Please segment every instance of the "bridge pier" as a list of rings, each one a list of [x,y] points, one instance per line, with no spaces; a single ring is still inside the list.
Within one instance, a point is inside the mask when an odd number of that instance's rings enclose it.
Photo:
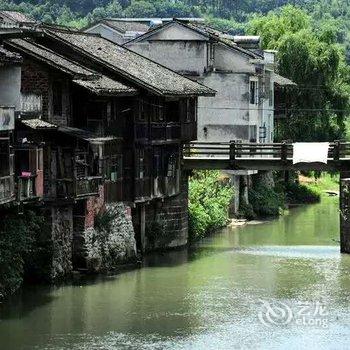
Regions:
[[[340,248],[342,253],[350,254],[350,172],[341,172],[340,187]]]

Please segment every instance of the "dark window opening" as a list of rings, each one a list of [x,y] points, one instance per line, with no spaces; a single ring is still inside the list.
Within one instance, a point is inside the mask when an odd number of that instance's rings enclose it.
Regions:
[[[109,158],[107,162],[106,177],[107,180],[112,181],[116,181],[120,179],[122,179],[122,157],[121,155],[117,155]]]
[[[167,103],[167,122],[179,122],[180,118],[180,103],[177,101],[171,101]]]
[[[256,81],[251,81],[250,84],[250,104],[258,104],[258,88],[257,86],[258,82]]]
[[[9,141],[7,140],[5,141],[0,141],[0,177],[9,176],[10,174],[10,156]]]

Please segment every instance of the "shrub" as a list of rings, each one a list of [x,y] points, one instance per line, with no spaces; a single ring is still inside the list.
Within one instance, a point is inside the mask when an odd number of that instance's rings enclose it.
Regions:
[[[44,239],[41,240],[42,236],[45,235],[45,220],[43,216],[38,215],[32,211],[26,211],[20,216],[15,208],[1,213],[0,240],[0,298],[7,296],[17,290],[23,282],[25,269],[39,271],[39,264],[41,258],[45,259],[46,253]]]
[[[284,195],[278,192],[274,189],[261,184],[253,186],[253,188],[249,190],[249,200],[253,208],[254,213],[258,216],[262,217],[271,216],[276,216],[280,215],[281,211],[284,207]]]
[[[198,171],[190,178],[189,187],[189,231],[191,240],[197,239],[219,228],[223,227],[227,223],[228,217],[228,208],[233,197],[234,193],[233,188],[226,182],[220,180],[220,173],[217,171]]]

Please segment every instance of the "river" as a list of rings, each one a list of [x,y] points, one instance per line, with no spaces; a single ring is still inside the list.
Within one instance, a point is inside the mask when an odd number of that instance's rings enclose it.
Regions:
[[[349,349],[350,336],[350,257],[339,253],[339,229],[338,198],[325,197],[320,204],[295,208],[281,218],[261,224],[226,229],[200,242],[195,249],[156,254],[147,257],[142,268],[122,273],[116,276],[82,281],[59,287],[34,287],[26,290],[0,306],[0,350],[35,349],[236,349]]]

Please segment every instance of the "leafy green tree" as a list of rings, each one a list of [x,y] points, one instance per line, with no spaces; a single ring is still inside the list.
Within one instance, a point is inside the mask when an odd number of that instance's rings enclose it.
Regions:
[[[151,17],[156,16],[156,10],[155,6],[151,3],[143,0],[132,0],[130,6],[127,7],[125,11],[125,15],[128,17]]]
[[[310,141],[314,140],[321,141],[332,140],[344,137],[345,130],[344,119],[349,113],[349,69],[345,61],[344,51],[336,43],[336,32],[331,25],[326,27],[321,30],[314,27],[310,16],[303,10],[289,5],[280,10],[270,13],[266,16],[256,16],[248,23],[248,33],[262,36],[264,48],[277,50],[278,66],[280,74],[293,80],[299,87],[289,90],[290,101],[287,112],[287,119],[280,127],[280,137],[296,140]]]

